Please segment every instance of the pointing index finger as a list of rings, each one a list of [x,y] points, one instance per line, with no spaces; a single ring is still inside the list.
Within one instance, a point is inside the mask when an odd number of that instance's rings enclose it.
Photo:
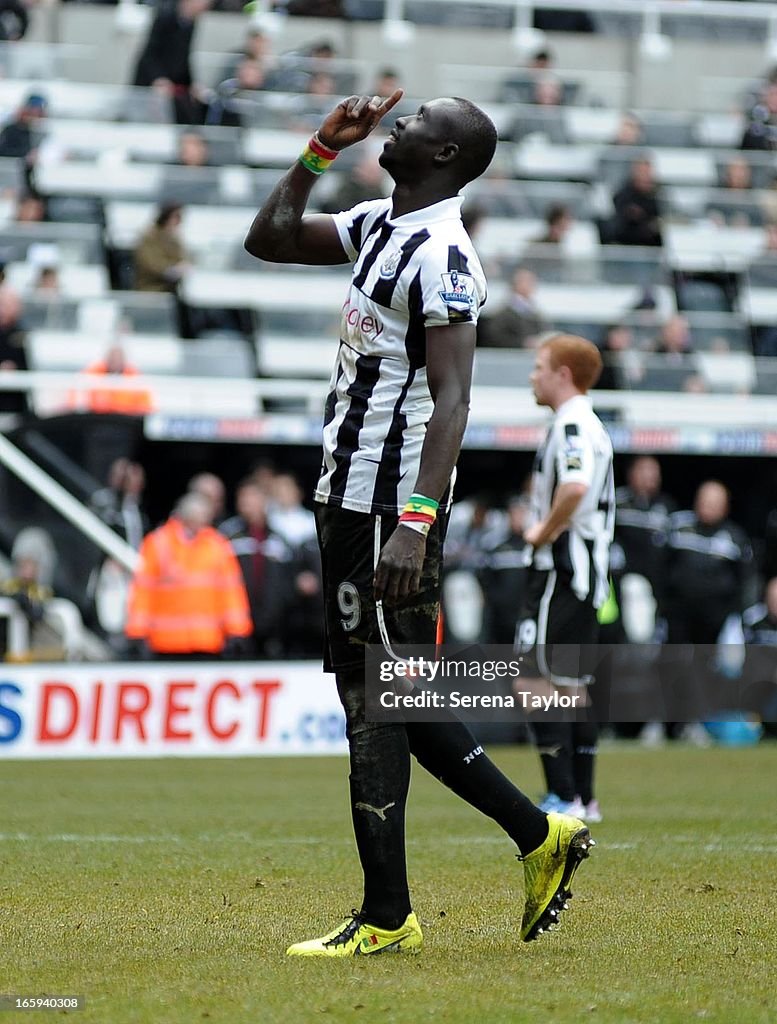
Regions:
[[[404,90],[401,88],[397,88],[391,96],[387,98],[383,101],[378,109],[378,112],[382,118],[387,113],[401,100],[404,95]]]

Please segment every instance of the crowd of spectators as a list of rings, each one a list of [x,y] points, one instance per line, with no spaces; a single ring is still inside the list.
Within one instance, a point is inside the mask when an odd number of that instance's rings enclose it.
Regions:
[[[142,554],[142,566],[134,580],[109,558],[97,569],[90,587],[98,626],[117,654],[133,656],[180,653],[230,657],[285,658],[318,656],[322,648],[323,611],[321,576],[313,513],[303,505],[301,486],[293,475],[263,464],[239,483],[231,496],[220,477],[207,471],[192,478],[166,523],[152,531],[144,503],[145,475],[141,466],[123,457],[112,464],[107,485],[92,497],[91,509]],[[219,602],[210,600],[224,581],[214,583],[214,593],[195,595],[206,572],[197,560],[201,553],[205,565],[217,564],[233,576],[231,609],[235,622],[218,619]],[[175,604],[179,596],[183,608],[192,597],[192,620],[209,614],[206,643],[193,626],[191,636],[183,625],[172,641],[154,625],[169,620],[169,600]],[[170,598],[171,579],[176,580],[177,598]],[[198,600],[204,611],[196,612]]]
[[[641,576],[649,584],[652,612],[650,637],[675,643],[715,644],[731,616],[738,617],[760,597],[771,563],[770,549],[760,546],[757,557],[745,531],[730,516],[730,495],[724,484],[711,479],[698,486],[691,509],[683,509],[663,491],[660,463],[651,456],[639,456],[629,464],[624,485],[618,488],[612,574]],[[503,506],[479,496],[454,504],[446,541],[446,573],[454,577],[454,592],[461,593],[459,574],[466,571],[478,582],[478,597],[464,613],[458,608],[446,617],[449,625],[465,621],[463,638],[506,644],[512,641],[511,610],[520,607],[525,581],[523,527],[527,504],[526,495],[518,493]]]

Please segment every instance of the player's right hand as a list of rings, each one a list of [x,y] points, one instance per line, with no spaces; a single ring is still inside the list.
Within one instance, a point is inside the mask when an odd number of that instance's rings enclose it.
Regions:
[[[319,140],[325,147],[339,151],[365,139],[378,125],[382,119],[400,100],[404,94],[403,89],[397,89],[390,97],[383,99],[378,96],[352,96],[341,101],[325,119],[318,133]]]

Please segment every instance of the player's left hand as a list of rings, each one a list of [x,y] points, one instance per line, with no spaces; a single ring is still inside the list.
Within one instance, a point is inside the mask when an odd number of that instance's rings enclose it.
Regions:
[[[419,591],[426,546],[426,539],[424,535],[405,526],[399,525],[382,549],[374,575],[374,592],[376,600],[385,600],[390,604],[396,604]]]

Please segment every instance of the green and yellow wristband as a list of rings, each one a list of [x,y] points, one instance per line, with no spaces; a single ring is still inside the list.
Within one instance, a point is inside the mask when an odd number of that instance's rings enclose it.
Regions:
[[[299,162],[314,174],[319,175],[329,168],[339,153],[321,144],[317,131],[312,137],[299,157]]]
[[[427,536],[437,517],[439,506],[438,502],[423,495],[414,493],[404,507],[399,518],[399,523]]]

